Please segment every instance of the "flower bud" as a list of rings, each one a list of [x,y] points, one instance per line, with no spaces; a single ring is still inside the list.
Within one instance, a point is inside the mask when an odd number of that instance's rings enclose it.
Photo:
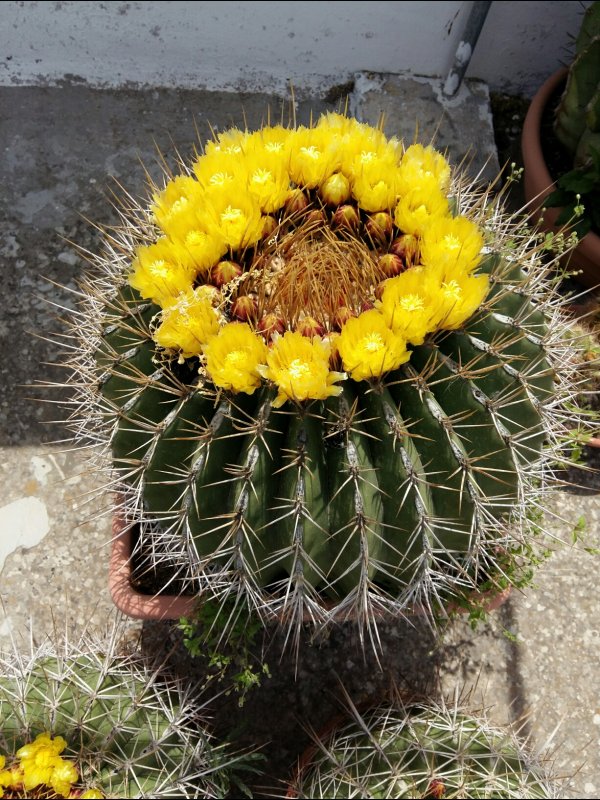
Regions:
[[[255,319],[258,313],[258,307],[257,300],[253,297],[249,295],[241,295],[236,298],[231,307],[231,316],[242,321],[251,321]]]
[[[322,336],[326,333],[325,327],[312,317],[310,316],[306,316],[297,323],[296,327],[296,331],[307,337],[311,338],[315,336]]]
[[[262,238],[265,239],[269,238],[274,232],[277,228],[278,224],[276,219],[272,216],[268,215],[263,217],[262,221],[263,225],[262,232]]]
[[[351,308],[347,306],[341,306],[337,311],[334,318],[334,322],[336,327],[340,328],[351,318],[355,316],[355,314]]]
[[[411,234],[404,234],[394,239],[390,247],[390,252],[400,257],[408,268],[418,260],[418,251],[419,249],[417,237]]]
[[[399,256],[393,253],[387,253],[387,254],[380,256],[378,260],[378,266],[381,273],[386,277],[392,277],[399,274],[405,270],[405,263]]]
[[[282,319],[273,313],[267,313],[258,321],[257,330],[260,332],[268,339],[275,333],[283,334],[285,331],[285,325]]]
[[[319,227],[327,225],[327,219],[323,211],[319,209],[312,209],[304,215],[302,220],[303,224],[310,225],[314,227]]]
[[[321,197],[328,205],[337,206],[346,202],[350,196],[350,184],[348,178],[341,173],[334,173],[325,180],[322,184],[319,191]]]
[[[308,199],[302,190],[296,187],[295,189],[291,190],[284,204],[284,210],[286,215],[295,215],[305,210],[309,203]]]
[[[360,223],[360,218],[358,212],[352,205],[345,204],[337,208],[333,216],[332,222],[332,226],[349,230],[354,231],[358,230]]]
[[[217,287],[221,287],[238,277],[242,274],[243,270],[239,264],[231,261],[221,261],[211,269],[211,277],[212,281]]]
[[[382,243],[388,241],[393,232],[393,220],[389,213],[381,211],[369,215],[366,220],[365,225],[366,233],[373,243]]]

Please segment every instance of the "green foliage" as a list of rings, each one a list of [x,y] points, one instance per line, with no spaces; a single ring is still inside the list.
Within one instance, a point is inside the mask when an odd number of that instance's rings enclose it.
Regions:
[[[559,226],[566,226],[577,235],[579,239],[583,238],[591,229],[600,230],[600,151],[590,147],[590,161],[584,166],[570,171],[560,176],[557,181],[557,188],[545,198],[544,205],[549,208],[561,208],[555,224]]]
[[[557,188],[544,202],[549,207],[562,207],[555,224],[571,226],[580,238],[591,230],[600,230],[600,2],[594,2],[586,9],[576,43],[574,58],[569,67],[566,85],[555,117],[554,130],[558,139],[566,149],[573,163],[573,169],[560,176],[557,181]]]
[[[208,600],[200,604],[194,618],[181,618],[178,627],[183,633],[185,647],[193,658],[201,658],[206,662],[207,674],[205,686],[211,683],[223,683],[230,684],[231,688],[226,688],[224,693],[229,694],[233,691],[239,695],[238,704],[243,707],[248,692],[253,688],[260,687],[263,677],[270,677],[269,665],[254,655],[253,648],[263,628],[260,618],[255,614],[249,614],[243,609],[231,602],[220,603],[216,600]]]

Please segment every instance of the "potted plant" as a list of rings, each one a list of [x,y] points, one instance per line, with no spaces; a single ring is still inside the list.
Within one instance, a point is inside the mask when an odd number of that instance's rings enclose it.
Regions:
[[[575,45],[575,56],[569,67],[560,69],[545,82],[533,99],[524,122],[522,141],[525,195],[534,216],[546,230],[553,232],[563,230],[576,233],[579,243],[570,258],[570,267],[578,271],[577,279],[587,287],[600,285],[600,78],[598,71],[600,60],[600,2],[594,2],[586,9]],[[548,124],[554,112],[553,123]]]
[[[234,129],[219,134],[184,172],[153,188],[151,201],[127,209],[82,285],[82,303],[74,319],[76,430],[106,447],[115,492],[117,535],[131,537],[125,555],[136,562],[134,582],[146,575],[146,596],[189,594],[189,598],[237,599],[265,620],[276,619],[296,630],[305,620],[320,625],[351,617],[370,627],[381,614],[447,614],[449,604],[465,604],[472,591],[502,590],[519,579],[539,526],[529,513],[546,493],[546,481],[573,413],[576,361],[548,267],[543,266],[532,234],[509,223],[489,193],[470,189],[433,147],[409,146],[341,114],[327,114],[309,126],[266,126],[255,132]]]
[[[18,651],[0,657],[0,796],[6,798],[74,798],[228,797],[233,786],[244,787],[239,778],[242,770],[253,769],[251,756],[234,755],[215,743],[208,733],[203,711],[193,687],[160,675],[159,666],[138,652],[121,651],[122,628],[116,625],[106,637],[83,635],[79,640],[49,640],[26,654]]]
[[[483,713],[474,714],[457,705],[397,701],[383,703],[362,713],[353,707],[350,715],[331,724],[303,754],[287,792],[287,798],[349,798],[548,798],[560,796],[557,782],[552,778],[548,767],[528,753],[513,730],[492,725]]]

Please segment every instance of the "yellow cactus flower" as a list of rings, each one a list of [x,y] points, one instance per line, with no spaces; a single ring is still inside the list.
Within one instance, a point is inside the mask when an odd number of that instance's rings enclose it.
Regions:
[[[402,195],[395,209],[394,218],[396,225],[405,233],[421,236],[433,218],[444,217],[449,214],[449,208],[448,199],[441,190],[436,180],[433,176],[423,178],[421,182]]]
[[[79,780],[79,773],[74,764],[67,760],[63,759],[59,759],[60,763],[56,763],[53,769],[50,781],[50,785],[57,795],[67,797],[71,790],[72,785]]]
[[[214,384],[219,387],[252,395],[261,382],[260,366],[266,364],[267,348],[262,338],[254,332],[246,322],[233,322],[225,325],[218,334],[210,339],[204,349],[207,370]]]
[[[449,281],[441,281],[437,295],[438,305],[436,328],[446,330],[454,330],[460,327],[480,306],[483,302],[489,289],[489,279],[487,275],[463,275]]]
[[[410,352],[406,347],[406,340],[394,333],[386,323],[384,317],[378,310],[373,309],[347,321],[336,340],[335,346],[341,357],[344,368],[353,380],[357,381],[378,377],[384,373],[396,369],[410,358]]]
[[[246,172],[244,155],[241,150],[227,151],[223,149],[213,148],[210,152],[199,157],[193,165],[194,174],[203,190],[208,191],[215,187],[221,187],[229,185],[235,182],[243,182]]]
[[[308,338],[297,332],[287,332],[282,336],[276,338],[268,352],[266,368],[261,368],[261,374],[277,385],[278,395],[273,403],[273,407],[279,407],[289,400],[300,402],[311,399],[323,399],[340,394],[342,389],[334,384],[346,378],[345,373],[330,371],[329,364],[331,345],[318,337]]]
[[[477,266],[481,260],[484,241],[482,233],[476,223],[463,216],[432,219],[424,231],[421,241],[421,260],[424,265],[434,268],[442,273],[444,280],[451,280],[463,274],[472,272]]]
[[[291,179],[300,187],[315,188],[319,186],[340,167],[340,159],[336,157],[336,149],[331,147],[331,139],[327,132],[318,128],[311,128],[299,127],[293,135],[292,146],[290,150],[289,171]]]
[[[399,188],[402,193],[406,193],[425,177],[433,177],[442,192],[447,192],[450,186],[451,172],[450,165],[443,155],[430,146],[424,146],[420,144],[414,144],[407,148],[402,159],[399,172]]]
[[[245,194],[235,184],[233,188],[224,187],[211,193],[207,200],[206,213],[217,233],[227,245],[234,251],[254,244],[262,238],[263,224],[259,203],[254,200],[251,195]]]
[[[222,238],[214,232],[209,233],[199,228],[195,228],[188,231],[183,239],[177,242],[174,248],[180,263],[198,275],[206,276],[210,271],[211,267],[215,265],[227,251],[227,246]]]
[[[163,310],[161,323],[154,334],[154,339],[159,346],[166,348],[180,351],[183,358],[199,355],[209,338],[217,334],[219,329],[219,317],[212,304],[205,287],[201,286],[196,289],[190,289],[179,297],[176,303]]]
[[[89,788],[79,795],[80,800],[104,800],[105,796],[101,791],[95,788]]]
[[[440,316],[438,295],[439,283],[426,273],[423,268],[414,267],[393,278],[385,281],[382,297],[379,306],[387,325],[399,336],[414,345],[422,344],[427,334],[435,330]]]
[[[209,140],[205,147],[206,154],[209,155],[216,151],[234,154],[242,151],[250,135],[248,131],[243,131],[237,128],[231,128],[218,134],[216,140]]]
[[[198,182],[192,176],[177,176],[168,182],[164,190],[153,195],[151,210],[156,221],[160,228],[165,232],[174,224],[181,215],[187,215],[200,201],[202,191]]]
[[[247,187],[250,194],[257,203],[263,213],[270,214],[277,212],[284,204],[290,192],[290,183],[289,174],[281,162],[266,156],[257,155],[249,160],[248,164]]]
[[[137,248],[133,264],[133,271],[128,278],[131,286],[139,291],[143,298],[149,299],[163,307],[167,306],[173,303],[181,292],[187,291],[191,286],[195,277],[195,269],[189,264],[182,264],[177,248],[172,242],[164,238],[154,244]]]
[[[371,213],[390,210],[395,206],[398,195],[395,166],[391,165],[387,168],[378,163],[367,169],[361,170],[357,176],[352,179],[352,192],[360,208]]]

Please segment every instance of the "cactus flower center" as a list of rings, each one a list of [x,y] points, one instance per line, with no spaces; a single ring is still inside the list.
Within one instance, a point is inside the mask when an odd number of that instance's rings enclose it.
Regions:
[[[410,294],[401,298],[399,304],[401,309],[405,311],[412,312],[419,311],[424,308],[424,302],[423,298],[419,295],[415,294]]]
[[[385,345],[383,338],[380,333],[372,333],[365,337],[361,343],[362,348],[368,352],[373,353],[380,351]]]

